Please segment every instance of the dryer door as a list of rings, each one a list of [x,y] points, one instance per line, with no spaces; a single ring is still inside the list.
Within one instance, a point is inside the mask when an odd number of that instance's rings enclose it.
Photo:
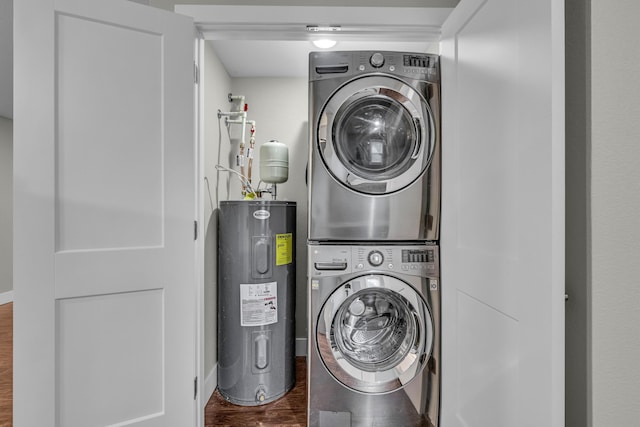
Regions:
[[[318,126],[318,149],[325,165],[333,177],[348,188],[363,193],[377,195],[393,193],[406,187],[418,179],[430,164],[435,140],[433,119],[426,99],[411,86],[395,78],[383,76],[367,76],[349,82],[340,88],[329,98],[320,115]]]
[[[379,394],[391,392],[401,388],[421,373],[428,361],[432,351],[434,327],[430,308],[413,287],[397,278],[385,275],[370,274],[355,278],[337,288],[326,301],[319,314],[316,330],[316,341],[320,358],[333,377],[347,387],[360,392]]]

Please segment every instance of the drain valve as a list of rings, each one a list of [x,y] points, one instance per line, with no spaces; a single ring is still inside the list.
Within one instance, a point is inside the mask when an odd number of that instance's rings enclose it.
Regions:
[[[257,391],[256,396],[256,401],[260,403],[264,402],[266,399],[266,392],[262,386],[260,386]]]

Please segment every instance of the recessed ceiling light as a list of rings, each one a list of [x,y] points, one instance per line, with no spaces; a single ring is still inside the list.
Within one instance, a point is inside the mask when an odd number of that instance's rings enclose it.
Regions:
[[[328,49],[333,47],[338,43],[334,40],[328,39],[319,39],[317,40],[313,40],[312,43],[318,48],[324,49]]]

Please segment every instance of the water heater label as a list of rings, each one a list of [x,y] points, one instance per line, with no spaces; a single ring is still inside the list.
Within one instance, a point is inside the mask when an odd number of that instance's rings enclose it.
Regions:
[[[277,309],[277,282],[268,282],[270,283],[252,284],[240,284],[241,302],[241,326],[260,326],[272,324],[278,322]]]
[[[265,220],[269,218],[270,216],[270,212],[266,210],[256,210],[258,211],[254,211],[253,214],[254,218],[258,219],[259,220]]]
[[[276,234],[276,266],[291,264],[293,260],[293,233],[287,233],[285,234]]]

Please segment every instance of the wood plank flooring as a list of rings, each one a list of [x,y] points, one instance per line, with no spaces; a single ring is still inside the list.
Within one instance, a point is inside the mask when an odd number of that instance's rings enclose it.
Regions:
[[[0,305],[0,427],[8,427],[12,426],[12,420],[13,360],[13,303]]]
[[[306,361],[305,357],[296,357],[296,384],[290,392],[278,400],[265,405],[248,407],[235,405],[228,402],[216,391],[205,408],[205,427],[252,427],[256,426],[265,427],[295,427],[306,426],[306,396],[307,392]]]
[[[265,405],[254,407],[247,407],[234,405],[223,399],[216,390],[205,409],[205,427],[251,427],[255,426],[268,427],[297,427],[306,426],[306,361],[304,357],[297,357],[296,362],[296,383],[293,389],[279,400]],[[0,305],[0,427],[12,427],[13,356],[13,303]]]

